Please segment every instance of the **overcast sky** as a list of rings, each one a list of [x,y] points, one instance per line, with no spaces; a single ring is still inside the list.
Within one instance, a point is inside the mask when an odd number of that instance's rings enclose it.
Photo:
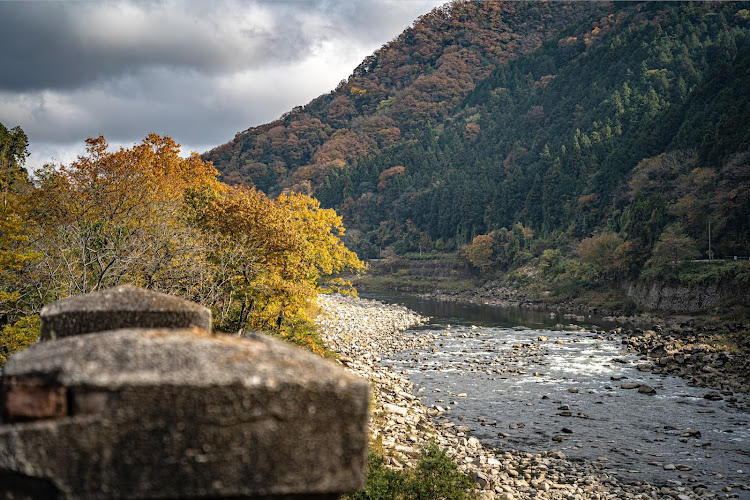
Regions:
[[[26,164],[34,170],[46,162],[68,163],[84,152],[84,139],[103,134],[112,145],[133,145],[151,132],[168,135],[183,145],[183,151],[203,152],[233,138],[236,132],[276,119],[285,112],[335,88],[368,55],[398,35],[417,18],[446,0],[238,0],[0,1],[0,123],[10,128],[19,124],[29,137],[31,155]]]

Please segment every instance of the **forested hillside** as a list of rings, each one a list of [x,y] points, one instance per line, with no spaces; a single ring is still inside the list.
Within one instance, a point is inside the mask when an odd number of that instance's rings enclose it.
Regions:
[[[254,185],[273,196],[290,188],[311,194],[329,172],[355,164],[361,158],[388,148],[410,138],[427,124],[438,124],[448,119],[467,94],[499,64],[503,64],[521,54],[527,54],[538,48],[543,41],[596,12],[606,11],[607,7],[585,2],[564,3],[520,2],[456,2],[420,17],[395,40],[385,45],[361,63],[350,77],[329,94],[320,97],[303,107],[296,108],[274,122],[239,132],[233,140],[203,155],[204,159],[212,161],[227,182]]]
[[[307,119],[327,108],[326,135],[318,135],[320,147],[310,149],[309,158],[319,158],[348,136],[351,148],[325,168],[312,168],[306,159],[282,162],[285,172],[275,178],[254,174],[256,168],[268,172],[269,147],[252,149],[247,144],[273,144],[280,152],[292,147],[283,139],[296,122],[288,116],[280,122],[239,134],[234,142],[210,153],[228,180],[250,182],[274,192],[307,181],[324,206],[337,207],[350,229],[350,242],[362,256],[375,257],[388,246],[398,253],[458,250],[469,244],[464,254],[477,268],[505,270],[537,258],[545,266],[600,279],[617,276],[638,277],[644,270],[663,277],[677,273],[674,263],[708,256],[707,224],[712,223],[712,256],[750,256],[750,19],[747,3],[674,3],[560,4],[486,2],[452,5],[424,17],[398,39],[364,62],[345,85],[291,115]],[[436,78],[442,65],[408,66],[408,53],[419,60],[445,60],[449,54],[475,54],[483,63],[463,68],[467,84],[456,88]],[[349,129],[334,129],[334,101],[346,98],[353,103],[363,96],[369,105],[350,110]],[[518,44],[512,53],[489,51],[498,39],[498,28],[513,40],[537,40]],[[418,35],[438,25],[448,28],[441,45],[432,39],[417,42]],[[383,84],[397,86],[412,83],[390,100],[387,94],[368,101]],[[406,106],[417,87],[433,98],[429,106]],[[377,122],[383,125],[374,136],[359,134],[358,125]],[[382,74],[413,71],[416,79],[384,80]],[[388,73],[382,60],[393,51],[403,55]],[[566,269],[566,255],[584,269]],[[421,79],[430,77],[433,86],[419,87]]]

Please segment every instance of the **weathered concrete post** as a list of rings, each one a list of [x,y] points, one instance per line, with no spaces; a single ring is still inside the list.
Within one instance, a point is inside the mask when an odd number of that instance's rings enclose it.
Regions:
[[[207,308],[195,303],[173,296],[154,292],[129,285],[123,285],[117,287],[83,295],[74,296],[46,305],[41,312],[41,329],[40,340],[50,340],[75,335],[126,328],[186,328],[195,327],[211,332],[211,311]]]
[[[42,313],[48,339],[14,355],[4,368],[0,398],[0,498],[289,498],[333,498],[363,485],[366,459],[368,394],[367,382],[310,353],[265,336],[255,335],[243,338],[209,334],[210,313],[193,304],[175,311],[176,298],[132,288],[86,295],[48,306]],[[106,315],[105,302],[119,318]],[[153,312],[166,303],[164,316]],[[96,324],[109,330],[91,333]],[[176,328],[165,317],[175,318]],[[193,319],[185,321],[187,309]],[[122,304],[129,297],[137,300]]]

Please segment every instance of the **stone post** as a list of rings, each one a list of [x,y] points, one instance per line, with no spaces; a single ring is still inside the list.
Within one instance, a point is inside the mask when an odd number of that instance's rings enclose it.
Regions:
[[[4,367],[0,397],[0,498],[312,498],[329,499],[362,487],[365,475],[368,409],[368,383],[318,356],[263,335],[241,337],[210,334],[210,311],[172,297],[129,287],[69,299],[44,308],[42,320],[48,339],[14,355]]]
[[[195,303],[173,296],[154,292],[129,285],[123,285],[109,289],[71,297],[46,305],[41,312],[41,329],[40,340],[50,340],[75,335],[126,328],[185,328],[196,327],[211,332],[211,311],[207,308]]]

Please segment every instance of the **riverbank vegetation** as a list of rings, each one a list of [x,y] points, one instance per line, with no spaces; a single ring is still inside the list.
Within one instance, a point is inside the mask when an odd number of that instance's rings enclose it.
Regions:
[[[514,306],[520,305],[554,310],[559,309],[582,312],[597,312],[604,315],[627,316],[643,313],[664,317],[689,312],[679,307],[681,303],[673,304],[674,308],[667,307],[651,309],[628,295],[630,288],[645,290],[667,288],[683,290],[686,304],[691,296],[699,297],[703,294],[717,294],[716,300],[703,309],[690,312],[696,320],[750,323],[750,314],[746,305],[747,273],[750,267],[747,261],[720,261],[685,263],[686,270],[679,279],[654,278],[652,282],[629,282],[621,276],[601,277],[575,254],[564,256],[553,254],[555,266],[551,265],[549,253],[542,258],[531,257],[506,269],[474,267],[466,257],[466,252],[458,252],[449,256],[442,256],[440,263],[430,267],[417,265],[408,259],[401,259],[388,263],[384,261],[370,261],[370,272],[355,279],[354,284],[361,291],[398,291],[451,300]],[[679,271],[684,266],[674,265],[673,272]]]
[[[383,456],[371,451],[368,458],[368,472],[365,486],[362,490],[344,497],[353,500],[470,500],[478,498],[474,484],[469,477],[458,470],[456,463],[433,442],[421,451],[421,457],[415,468],[398,470],[387,467]]]
[[[30,179],[23,167],[27,152],[26,136],[20,128],[1,128],[0,180],[3,199],[0,237],[4,238],[0,258],[0,292],[3,360],[11,353],[35,340],[41,306],[62,298],[127,283],[186,298],[212,308],[216,330],[240,333],[248,329],[270,332],[322,354],[325,350],[307,314],[320,291],[352,291],[351,284],[339,277],[341,272],[359,272],[366,266],[339,240],[345,231],[340,218],[332,209],[323,209],[315,198],[290,192],[273,200],[254,188],[232,187],[218,181],[215,168],[194,154],[185,159],[179,156],[179,145],[167,137],[150,134],[139,145],[112,151],[103,137],[87,139],[87,153],[68,165],[47,166]]]

